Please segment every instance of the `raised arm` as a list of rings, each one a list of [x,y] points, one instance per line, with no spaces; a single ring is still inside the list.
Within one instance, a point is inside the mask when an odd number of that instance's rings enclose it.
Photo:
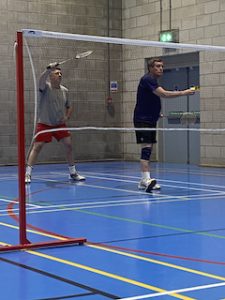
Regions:
[[[39,79],[39,90],[42,91],[45,89],[47,79],[52,70],[54,70],[54,68],[56,68],[59,64],[56,62],[49,64],[46,68],[46,69],[41,75]]]

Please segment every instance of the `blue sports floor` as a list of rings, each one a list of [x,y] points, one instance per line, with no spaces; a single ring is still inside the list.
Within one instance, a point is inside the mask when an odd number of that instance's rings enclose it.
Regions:
[[[83,183],[69,184],[67,177],[67,166],[63,164],[53,165],[39,165],[34,168],[32,184],[27,187],[27,236],[32,243],[69,237],[84,237],[88,239],[86,244],[22,251],[0,252],[0,299],[9,300],[80,299],[84,300],[121,299],[157,299],[161,300],[178,299],[197,299],[208,300],[225,299],[225,169],[172,164],[152,163],[152,173],[161,185],[161,190],[148,194],[137,189],[140,174],[138,162],[94,162],[77,164],[77,170],[88,179]],[[0,200],[0,245],[19,244],[18,217],[18,206],[16,201],[18,196],[17,167],[1,167],[0,185],[1,189]]]

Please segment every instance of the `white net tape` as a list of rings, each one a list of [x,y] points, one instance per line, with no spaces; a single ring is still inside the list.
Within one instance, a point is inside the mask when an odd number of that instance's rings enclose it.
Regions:
[[[149,46],[162,48],[185,49],[190,49],[198,51],[216,51],[225,52],[225,47],[221,46],[203,45],[195,44],[173,43],[162,42],[143,40],[132,39],[107,37],[95,36],[87,35],[73,34],[54,32],[44,31],[32,29],[22,29],[23,33],[25,37],[50,38],[65,39],[70,40],[85,41],[103,43],[118,44],[122,45],[139,46]]]
[[[41,134],[49,132],[54,132],[71,130],[72,131],[85,131],[89,130],[102,131],[115,131],[126,132],[141,131],[180,131],[199,132],[214,133],[225,132],[225,128],[214,128],[216,129],[210,128],[175,128],[177,129],[171,128],[137,128],[129,127],[131,128],[125,127],[126,128],[118,127],[99,127],[89,126],[86,126],[82,127],[72,127],[60,128],[53,129],[43,130],[37,133],[34,137],[34,139]]]

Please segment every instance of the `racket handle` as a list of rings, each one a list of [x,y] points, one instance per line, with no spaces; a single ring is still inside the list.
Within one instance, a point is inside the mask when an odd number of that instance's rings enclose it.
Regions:
[[[59,67],[59,63],[57,62],[53,62],[55,63],[51,63],[45,68],[49,70],[57,67],[58,65]]]
[[[198,86],[193,86],[189,88],[192,89],[190,90],[196,91],[200,90],[200,87]]]

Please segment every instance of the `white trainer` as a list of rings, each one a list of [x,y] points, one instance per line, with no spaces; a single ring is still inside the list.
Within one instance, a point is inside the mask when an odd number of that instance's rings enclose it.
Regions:
[[[72,181],[83,181],[87,179],[83,176],[81,175],[80,175],[77,173],[73,174],[71,174],[69,175],[69,179]]]
[[[156,181],[156,179],[152,178],[144,180],[143,179],[139,182],[138,187],[138,189],[144,190],[149,193],[149,191],[150,193],[152,189],[156,189],[155,187],[156,185],[158,186],[161,187],[158,185],[157,185]]]
[[[161,186],[160,185],[156,183],[154,187],[151,189],[156,190],[160,190],[161,188]]]
[[[31,175],[29,174],[25,174],[25,184],[30,184],[31,182]]]

